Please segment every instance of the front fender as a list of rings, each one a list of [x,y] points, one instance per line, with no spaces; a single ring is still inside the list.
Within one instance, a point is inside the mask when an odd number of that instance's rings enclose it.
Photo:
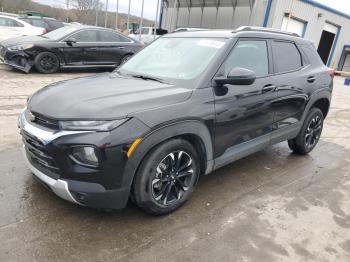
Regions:
[[[132,154],[127,162],[126,166],[124,170],[123,181],[123,185],[131,187],[133,180],[135,174],[139,165],[149,151],[156,145],[173,137],[190,134],[198,136],[201,140],[205,148],[207,161],[205,173],[207,174],[211,172],[213,168],[213,145],[210,133],[206,125],[198,120],[185,120],[183,121],[166,125],[153,130],[145,135],[142,139],[141,143],[137,146],[135,150]]]

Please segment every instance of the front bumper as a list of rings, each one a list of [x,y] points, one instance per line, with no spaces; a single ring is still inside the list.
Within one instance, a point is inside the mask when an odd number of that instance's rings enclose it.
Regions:
[[[59,165],[56,171],[51,169],[49,164],[46,166],[42,163],[38,162],[26,140],[29,135],[44,147],[50,149],[49,151],[59,158],[63,158],[67,155],[62,155],[59,147],[61,143],[65,143],[74,139],[83,139],[84,136],[94,137],[98,136],[97,132],[85,131],[52,131],[41,128],[31,123],[27,119],[24,110],[19,117],[19,126],[24,140],[23,153],[26,162],[29,168],[36,178],[55,194],[61,198],[80,205],[96,208],[115,209],[121,209],[125,207],[128,201],[130,189],[130,184],[122,184],[116,185],[115,181],[117,181],[123,174],[121,169],[103,170],[93,173],[89,170],[85,168],[80,169],[75,166],[69,168],[75,172],[71,173],[67,172],[69,164],[65,162],[64,166]],[[52,159],[58,162],[63,159]],[[112,153],[114,158],[116,155],[114,150]],[[52,148],[57,151],[52,153]],[[97,182],[97,178],[102,178]],[[108,181],[107,185],[104,181]]]
[[[28,158],[27,154],[24,147],[23,148],[23,152],[24,158],[28,166],[31,171],[36,177],[37,178],[51,189],[57,196],[61,197],[61,198],[74,203],[80,204],[82,204],[77,201],[74,198],[68,188],[68,184],[66,181],[59,179],[56,180],[46,175],[42,172],[32,165]]]
[[[34,64],[33,61],[25,52],[21,51],[10,51],[5,47],[0,45],[0,61],[4,64],[22,71],[28,73]]]

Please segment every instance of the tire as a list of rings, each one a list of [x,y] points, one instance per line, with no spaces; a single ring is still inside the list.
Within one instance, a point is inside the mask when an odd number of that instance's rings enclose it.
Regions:
[[[125,55],[122,59],[120,63],[120,65],[121,65],[127,62],[132,56],[131,54],[127,54],[129,55]]]
[[[34,65],[37,71],[41,73],[48,74],[56,72],[59,68],[60,65],[58,57],[54,54],[50,52],[44,52],[40,53],[36,56],[34,61]]]
[[[324,117],[322,111],[318,108],[312,108],[308,114],[306,118],[298,135],[294,139],[288,140],[289,147],[294,153],[302,155],[307,154],[313,150],[317,144],[320,138],[322,132]]]
[[[173,212],[188,200],[193,192],[200,173],[200,164],[198,155],[194,147],[188,141],[181,139],[175,139],[162,143],[148,153],[142,162],[134,179],[132,191],[132,197],[136,204],[146,212],[155,215],[161,215]]]

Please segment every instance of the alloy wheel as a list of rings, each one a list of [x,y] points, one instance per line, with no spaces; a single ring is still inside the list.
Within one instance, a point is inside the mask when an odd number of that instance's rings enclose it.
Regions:
[[[50,55],[46,55],[45,57],[44,55],[40,61],[40,65],[44,70],[48,71],[55,67],[56,67],[57,63],[57,60],[51,56]]]
[[[315,146],[318,141],[319,140],[322,129],[322,119],[319,117],[321,116],[315,115],[311,120],[306,130],[305,137],[305,144],[307,148],[311,148]]]
[[[158,165],[156,169],[156,173],[153,179],[151,184],[152,190],[152,194],[155,201],[162,205],[168,205],[173,204],[181,199],[184,194],[190,187],[192,182],[192,178],[194,174],[193,160],[189,154],[184,151],[175,151],[170,153],[165,157],[161,161]]]

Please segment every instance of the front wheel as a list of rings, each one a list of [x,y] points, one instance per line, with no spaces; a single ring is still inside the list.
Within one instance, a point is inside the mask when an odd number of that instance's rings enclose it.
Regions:
[[[50,52],[43,52],[41,53],[40,53],[36,56],[34,61],[34,65],[37,71],[41,73],[47,74],[56,72],[59,68],[59,66],[60,66],[58,57],[54,54]]]
[[[134,180],[133,189],[133,197],[136,204],[146,212],[156,215],[167,214],[177,209],[186,201],[190,198],[199,175],[199,159],[196,151],[190,143],[182,139],[174,139],[161,144],[151,151],[142,162]]]
[[[320,138],[323,126],[324,117],[322,111],[318,108],[312,108],[309,113],[305,120],[301,129],[297,137],[288,141],[288,145],[293,152],[299,154],[306,154],[313,150]]]
[[[128,61],[132,56],[133,55],[128,54],[130,55],[125,55],[122,59],[120,63],[120,65],[122,65]]]

